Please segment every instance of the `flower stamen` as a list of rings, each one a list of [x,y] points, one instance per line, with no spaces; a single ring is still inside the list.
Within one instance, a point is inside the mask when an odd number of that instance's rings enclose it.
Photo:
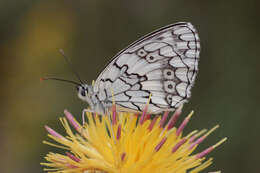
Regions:
[[[43,169],[46,171],[60,173],[67,173],[71,172],[84,173],[93,172],[98,173],[130,173],[137,172],[141,173],[154,172],[168,172],[181,173],[189,171],[191,173],[197,173],[212,164],[212,159],[205,160],[205,156],[218,146],[224,142],[226,138],[222,139],[214,145],[198,153],[193,154],[197,146],[209,135],[218,128],[218,124],[206,133],[205,129],[200,131],[194,130],[182,138],[183,130],[188,123],[193,113],[193,111],[186,117],[177,129],[175,125],[181,111],[181,108],[175,111],[175,119],[171,119],[163,129],[164,120],[168,119],[168,112],[162,117],[158,115],[151,119],[149,114],[143,113],[140,119],[132,113],[118,112],[113,108],[108,116],[94,116],[88,111],[86,115],[88,122],[82,126],[68,111],[64,111],[66,118],[60,118],[68,136],[64,137],[49,127],[45,126],[49,137],[59,143],[61,146],[44,141],[43,143],[66,150],[64,154],[50,153],[45,157],[48,163],[40,163],[54,169]],[[110,119],[116,116],[116,118]]]
[[[209,153],[214,149],[223,143],[228,139],[226,137],[224,138],[214,145],[197,154],[196,157],[198,159],[203,157]]]
[[[167,111],[165,112],[164,113],[160,122],[160,128],[163,128],[164,124],[166,121],[168,117],[169,112]]]
[[[141,126],[144,122],[146,118],[145,118],[147,113],[149,104],[151,99],[152,94],[150,94],[149,97],[148,101],[144,108],[144,109],[140,118],[140,124]]]
[[[190,119],[193,114],[193,111],[191,111],[191,112],[185,119],[179,127],[176,132],[176,134],[178,137],[188,123]]]
[[[75,156],[72,154],[68,152],[66,152],[66,155],[70,158],[76,162],[80,162],[80,159]]]
[[[206,134],[199,138],[194,142],[190,145],[189,149],[192,149],[194,146],[199,144],[205,140],[203,139],[207,139],[205,138],[209,135],[219,127],[219,125],[217,125],[214,127],[206,133]]]
[[[167,130],[169,130],[174,127],[174,126],[178,119],[181,114],[183,105],[181,105],[175,112],[169,121],[167,126]]]

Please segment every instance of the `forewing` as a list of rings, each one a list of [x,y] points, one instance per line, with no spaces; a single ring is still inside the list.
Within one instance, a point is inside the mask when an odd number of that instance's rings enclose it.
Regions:
[[[191,87],[193,86],[196,75],[198,71],[198,64],[200,48],[200,43],[197,31],[190,23],[181,22],[164,27],[149,34],[135,42],[128,47],[117,54],[105,69],[99,76],[94,86],[94,91],[98,93],[99,100],[107,103],[112,102],[112,96],[111,91],[113,90],[116,104],[123,108],[129,109],[135,111],[142,111],[145,105],[148,101],[149,96],[151,93],[151,99],[149,107],[149,112],[156,113],[168,110],[174,110],[182,104],[191,96]]]

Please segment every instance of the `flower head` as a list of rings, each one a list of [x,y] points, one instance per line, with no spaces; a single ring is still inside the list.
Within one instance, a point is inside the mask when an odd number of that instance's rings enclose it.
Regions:
[[[63,154],[53,153],[49,153],[45,158],[48,162],[41,165],[47,166],[46,171],[68,173],[68,172],[91,173],[103,172],[110,173],[148,173],[152,172],[177,173],[197,173],[209,166],[212,162],[212,158],[206,159],[206,155],[226,140],[226,138],[202,151],[198,152],[194,151],[201,142],[212,132],[218,127],[218,125],[209,130],[204,129],[200,131],[195,130],[188,134],[183,135],[183,131],[192,116],[193,111],[185,118],[179,127],[176,127],[175,124],[181,113],[181,108],[177,109],[173,116],[169,119],[168,111],[162,117],[158,115],[151,119],[145,110],[140,117],[135,114],[131,113],[116,112],[114,105],[110,115],[102,116],[86,112],[87,122],[82,125],[74,119],[74,118],[68,111],[64,111],[66,118],[60,119],[67,133],[66,137],[61,135],[46,125],[46,129],[49,133],[48,136],[60,144],[55,144],[44,141],[44,143],[67,150]],[[71,126],[75,129],[73,132]]]

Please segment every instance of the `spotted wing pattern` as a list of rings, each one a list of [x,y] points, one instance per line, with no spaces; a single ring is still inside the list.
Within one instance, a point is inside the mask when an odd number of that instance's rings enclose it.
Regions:
[[[149,108],[149,112],[153,113],[157,113],[168,110],[172,111],[188,100],[187,99],[191,96],[191,87],[193,86],[196,75],[198,71],[198,64],[200,49],[200,43],[197,31],[192,24],[184,22],[173,24],[155,31],[145,36],[117,54],[105,69],[99,76],[94,86],[94,91],[97,92],[98,99],[103,103],[111,105],[112,100],[111,87],[114,93],[114,97],[116,104],[122,108],[135,111],[142,111],[148,100],[150,93],[151,97]]]

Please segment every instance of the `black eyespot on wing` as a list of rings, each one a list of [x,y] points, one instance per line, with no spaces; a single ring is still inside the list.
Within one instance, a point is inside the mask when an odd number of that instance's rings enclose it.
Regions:
[[[172,83],[171,85],[170,83],[168,86],[169,89],[172,89],[173,87]]]

